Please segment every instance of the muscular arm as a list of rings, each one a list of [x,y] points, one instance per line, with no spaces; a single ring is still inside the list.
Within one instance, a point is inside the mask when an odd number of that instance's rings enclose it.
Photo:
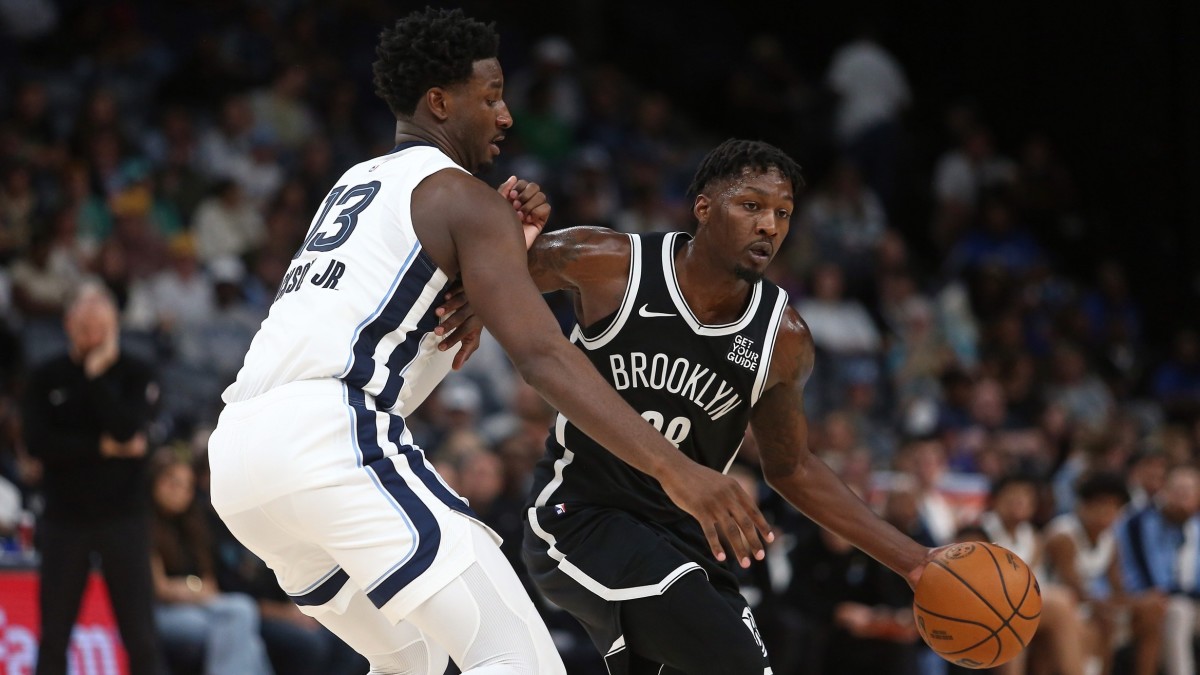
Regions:
[[[620,305],[628,280],[632,247],[628,236],[605,228],[580,226],[540,235],[534,242],[527,255],[529,272],[540,292],[567,290],[575,293],[576,309],[581,325],[588,326],[615,311]]]
[[[412,211],[419,238],[439,266],[448,273],[458,272],[477,314],[511,358],[522,377],[580,429],[630,465],[658,479],[672,500],[699,520],[715,553],[722,559],[716,533],[726,534],[737,556],[748,565],[748,555],[762,556],[762,547],[753,531],[770,532],[764,519],[735,481],[690,461],[632,409],[608,385],[585,357],[561,335],[559,328],[528,273],[525,246],[519,223],[509,203],[481,182],[457,171],[442,171],[425,180],[413,193]]]
[[[845,539],[914,584],[929,551],[878,517],[818,458],[809,451],[807,444],[807,423],[803,407],[803,387],[812,370],[814,359],[814,347],[807,327],[795,311],[787,309],[776,342],[767,389],[753,410],[751,424],[760,448],[762,468],[767,483],[793,505],[823,527]]]

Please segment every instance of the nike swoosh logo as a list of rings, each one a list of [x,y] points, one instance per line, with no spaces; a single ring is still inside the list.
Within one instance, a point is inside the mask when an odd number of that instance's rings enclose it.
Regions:
[[[639,316],[648,318],[659,317],[673,317],[678,315],[674,313],[664,313],[651,311],[647,309],[649,303],[647,303],[638,309]]]

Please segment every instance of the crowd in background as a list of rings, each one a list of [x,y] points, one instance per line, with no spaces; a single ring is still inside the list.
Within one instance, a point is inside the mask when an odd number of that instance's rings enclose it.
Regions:
[[[550,228],[597,224],[629,233],[693,228],[686,187],[701,155],[730,132],[779,143],[805,165],[810,141],[790,116],[815,89],[829,95],[827,161],[808,173],[809,187],[770,273],[809,325],[819,354],[805,393],[810,447],[897,526],[931,545],[982,537],[1038,558],[1048,579],[1044,643],[1029,658],[1065,673],[1094,673],[1124,646],[1117,668],[1135,668],[1138,641],[1169,640],[1168,604],[1107,607],[1113,585],[1062,571],[1064,546],[1052,542],[1071,527],[1047,525],[1108,496],[1132,515],[1161,511],[1158,523],[1196,523],[1200,486],[1190,472],[1200,441],[1200,336],[1193,330],[1149,336],[1142,306],[1119,259],[1097,261],[1091,276],[1066,276],[1059,233],[1081,227],[1071,167],[1041,135],[1002,146],[988,129],[988,111],[962,106],[945,111],[945,136],[919,200],[904,196],[905,112],[922,104],[897,60],[866,33],[834,52],[824,82],[803,82],[773,38],[754,41],[744,65],[714,94],[730,112],[729,129],[698,127],[684,104],[639,84],[636,73],[579,59],[569,39],[553,36],[503,47],[507,101],[516,118],[491,182],[515,174],[542,184],[554,206]],[[270,576],[205,510],[205,442],[244,354],[311,219],[345,167],[391,150],[394,121],[369,86],[370,45],[393,12],[369,1],[325,13],[307,2],[180,4],[178,11],[132,2],[31,4],[7,17],[14,40],[0,78],[0,542],[15,556],[36,540],[41,465],[25,448],[20,410],[26,372],[68,348],[61,321],[69,293],[85,278],[102,282],[119,301],[122,349],[153,364],[161,394],[146,438],[154,449],[155,551],[230,595],[228,614],[259,628],[276,672],[337,672],[354,658],[289,604]],[[758,475],[752,437],[734,467],[783,533],[767,561],[742,574],[778,673],[939,672],[918,648],[905,582],[772,499]],[[555,414],[515,373],[495,343],[486,341],[462,372],[446,380],[410,423],[415,437],[447,482],[500,534],[515,566],[526,486]],[[1185,596],[1198,589],[1172,560],[1159,561],[1127,527],[1137,519],[1114,513],[1102,531],[1115,534],[1127,593],[1154,589]],[[594,649],[569,618],[548,606],[545,614],[573,673],[604,672]],[[202,644],[187,641],[187,611],[156,615],[176,665],[203,662]],[[1061,644],[1096,627],[1099,659],[1065,652]],[[1200,529],[1185,525],[1175,545],[1200,557]],[[1124,491],[1105,485],[1078,492],[1089,478],[1123,475]],[[547,296],[565,328],[573,321],[568,300]],[[912,223],[900,203],[930,204]],[[166,584],[156,583],[160,607],[176,604]],[[914,255],[914,229],[932,254]]]

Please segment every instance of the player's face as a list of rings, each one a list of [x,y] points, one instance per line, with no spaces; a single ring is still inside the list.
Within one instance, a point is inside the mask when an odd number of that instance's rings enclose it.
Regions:
[[[504,132],[514,123],[503,97],[503,72],[497,58],[475,61],[473,74],[469,80],[453,88],[456,111],[457,130],[467,168],[473,172],[489,168],[500,151],[498,144],[504,139]]]
[[[737,277],[754,283],[762,277],[788,232],[794,205],[791,182],[778,171],[772,169],[762,173],[749,170],[738,179],[714,186],[715,195],[698,195],[694,211],[701,225],[706,231],[703,236],[713,239],[714,250],[728,254],[730,267]]]

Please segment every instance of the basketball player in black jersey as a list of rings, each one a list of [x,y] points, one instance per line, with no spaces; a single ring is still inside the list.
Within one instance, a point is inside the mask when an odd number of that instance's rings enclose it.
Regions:
[[[697,231],[693,239],[682,233],[629,235],[581,226],[537,237],[529,253],[530,272],[541,291],[571,290],[579,322],[571,338],[620,395],[689,459],[718,471],[728,470],[749,423],[761,449],[762,470],[769,485],[807,515],[877,559],[915,585],[932,553],[880,519],[808,450],[802,391],[813,366],[814,346],[806,324],[788,304],[786,293],[761,276],[787,234],[797,192],[804,186],[798,165],[780,150],[761,142],[730,140],[717,147],[702,161],[692,185]],[[560,415],[535,474],[522,555],[536,583],[547,598],[582,621],[613,673],[770,674],[767,651],[731,572],[715,559],[698,523],[672,503],[658,481],[617,458]]]

